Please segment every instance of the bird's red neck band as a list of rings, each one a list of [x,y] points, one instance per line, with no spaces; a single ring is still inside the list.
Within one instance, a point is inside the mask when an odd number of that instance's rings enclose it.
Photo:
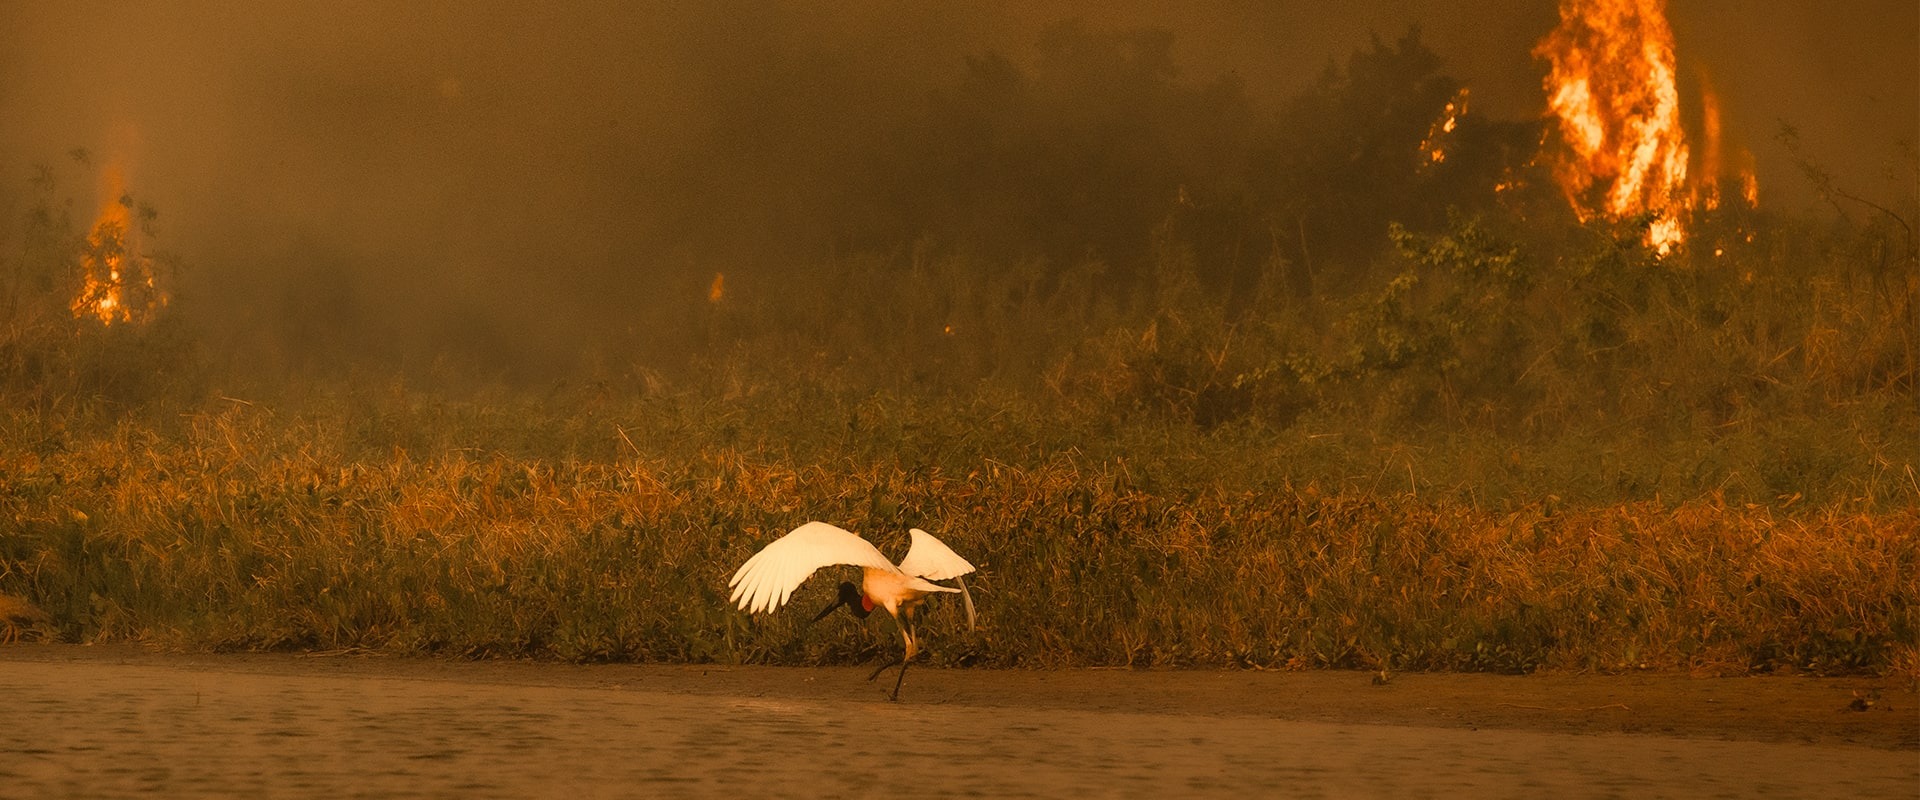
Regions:
[[[876,605],[872,598],[864,595],[862,595],[861,602],[864,610],[870,612],[875,609]]]

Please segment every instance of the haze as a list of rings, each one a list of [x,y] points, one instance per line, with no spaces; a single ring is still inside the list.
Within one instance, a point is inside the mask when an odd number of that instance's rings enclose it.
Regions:
[[[1542,107],[1532,45],[1555,21],[1553,2],[1450,3],[1382,0],[1340,6],[1220,0],[1167,9],[1163,3],[726,3],[711,4],[568,2],[547,7],[501,3],[8,3],[0,8],[1,210],[16,219],[35,163],[53,166],[79,217],[91,214],[99,166],[119,165],[131,191],[160,211],[161,245],[190,265],[179,291],[199,326],[231,341],[282,341],[287,352],[421,360],[445,354],[538,377],[564,373],[599,351],[639,351],[669,339],[673,307],[702,302],[715,273],[739,286],[831,260],[866,216],[886,213],[887,196],[863,191],[888,179],[884,158],[932,95],[958,86],[971,58],[993,53],[1028,66],[1048,25],[1077,17],[1092,31],[1165,30],[1182,82],[1237,81],[1256,113],[1269,113],[1375,34],[1390,40],[1417,23],[1449,73],[1474,91],[1475,112],[1511,119],[1536,118]],[[1775,135],[1782,120],[1797,127],[1809,154],[1855,193],[1891,204],[1915,189],[1892,165],[1920,136],[1920,13],[1910,0],[1875,0],[1834,10],[1818,4],[1678,1],[1671,4],[1683,70],[1709,77],[1723,99],[1730,138],[1756,153],[1766,207],[1804,209],[1818,204]],[[68,157],[76,147],[88,151],[90,167]]]

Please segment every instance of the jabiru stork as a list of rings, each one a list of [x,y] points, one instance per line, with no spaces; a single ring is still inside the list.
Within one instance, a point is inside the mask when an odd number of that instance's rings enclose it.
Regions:
[[[863,568],[862,583],[841,582],[836,599],[812,619],[816,622],[843,606],[861,620],[882,607],[894,618],[905,643],[899,673],[890,699],[896,701],[908,662],[918,653],[918,637],[914,629],[915,617],[926,596],[936,593],[962,593],[970,627],[974,620],[974,605],[962,579],[958,589],[933,583],[974,572],[974,566],[926,531],[911,528],[912,543],[904,559],[897,566],[868,541],[835,525],[814,521],[801,526],[764,547],[737,570],[729,582],[731,598],[743,612],[772,612],[787,602],[794,590],[820,568],[837,565],[851,565]],[[894,664],[886,662],[869,675],[870,682]]]

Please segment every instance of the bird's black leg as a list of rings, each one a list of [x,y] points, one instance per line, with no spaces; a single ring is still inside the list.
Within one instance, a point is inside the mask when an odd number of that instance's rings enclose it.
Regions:
[[[896,684],[890,697],[890,701],[897,702],[899,694],[900,687],[909,663],[903,658],[900,664],[900,668],[898,676],[896,680]]]
[[[899,665],[903,676],[907,660],[913,652],[910,635],[903,629],[903,640],[910,642],[903,647],[903,656],[899,662],[885,662],[874,670],[867,679],[869,683],[889,669]],[[898,685],[898,680],[895,691],[897,697]]]
[[[914,634],[913,616],[911,612],[901,615],[903,638],[905,643],[896,684],[890,697],[890,701],[897,701],[901,684],[910,661],[917,651],[917,645]]]
[[[911,609],[904,608],[895,615],[895,622],[903,638],[903,657],[899,663],[904,671],[904,663],[913,653],[914,649],[911,622]],[[888,669],[897,665],[893,662],[886,662],[874,670],[869,676],[867,680],[871,682]]]

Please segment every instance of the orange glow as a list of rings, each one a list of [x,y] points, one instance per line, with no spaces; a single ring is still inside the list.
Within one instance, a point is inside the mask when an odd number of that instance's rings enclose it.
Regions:
[[[1675,80],[1674,40],[1662,0],[1562,0],[1559,25],[1536,46],[1535,54],[1551,64],[1545,83],[1549,108],[1566,148],[1554,170],[1556,180],[1582,219],[1597,213],[1619,218],[1653,211],[1659,218],[1649,232],[1649,242],[1663,254],[1685,238],[1680,222],[1689,156]]]
[[[1427,164],[1443,163],[1446,158],[1446,138],[1457,129],[1461,117],[1467,112],[1468,100],[1468,89],[1462,88],[1444,106],[1441,117],[1434,122],[1420,146],[1421,151],[1427,156]]]
[[[168,297],[157,287],[152,261],[137,252],[137,234],[131,218],[132,201],[125,191],[122,171],[117,164],[110,164],[101,172],[101,207],[87,237],[79,265],[80,286],[69,306],[76,318],[98,320],[104,325],[146,322],[160,307],[167,305]]]
[[[723,273],[716,273],[709,289],[708,295],[708,299],[710,303],[716,304],[722,301],[725,291]]]
[[[1721,178],[1730,174],[1726,163],[1721,105],[1710,84],[1701,80],[1700,153],[1694,162],[1681,114],[1681,98],[1676,82],[1675,40],[1665,14],[1665,0],[1562,0],[1559,25],[1536,45],[1535,55],[1550,63],[1544,86],[1559,147],[1550,148],[1554,176],[1580,220],[1601,216],[1617,219],[1652,213],[1647,242],[1663,255],[1684,242],[1694,209],[1713,210],[1722,204]],[[1749,167],[1739,173],[1742,197],[1750,207],[1757,202],[1757,181]]]
[[[1710,210],[1718,207],[1720,203],[1719,177],[1723,171],[1721,151],[1721,118],[1718,100],[1711,87],[1703,84],[1701,99],[1702,107],[1702,142],[1700,198],[1703,207]]]

